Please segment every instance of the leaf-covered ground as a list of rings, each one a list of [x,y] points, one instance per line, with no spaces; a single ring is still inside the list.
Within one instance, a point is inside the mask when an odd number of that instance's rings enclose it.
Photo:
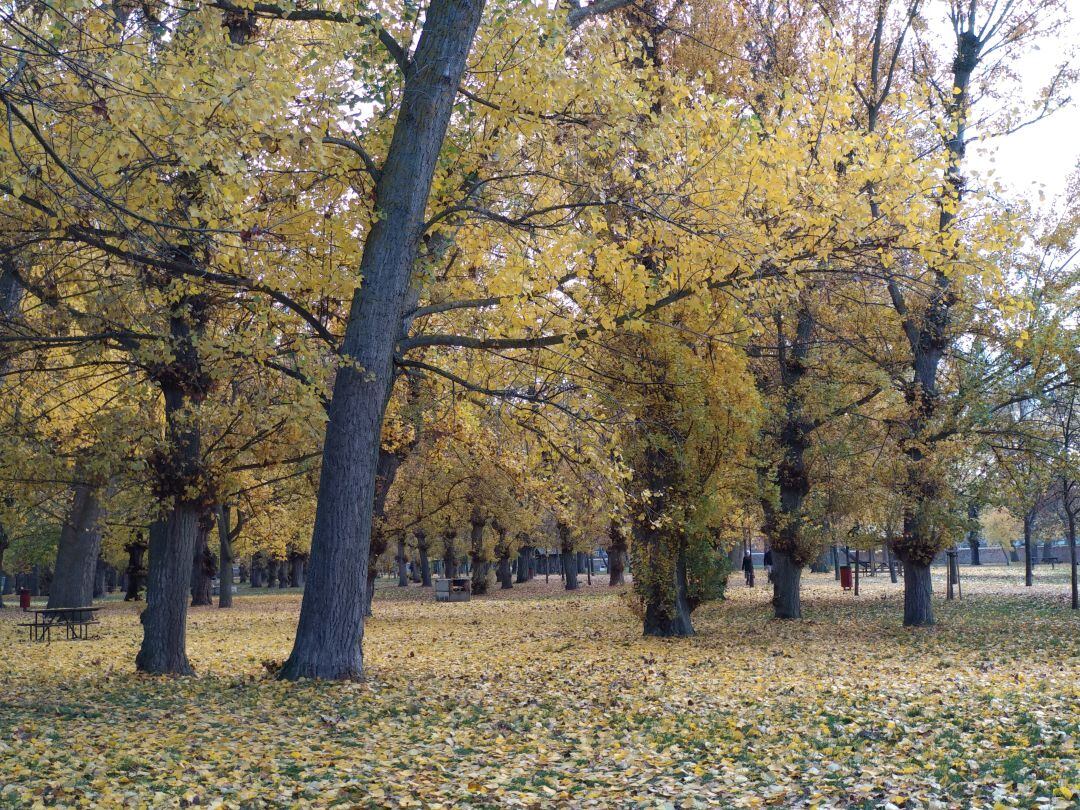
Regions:
[[[729,601],[702,608],[695,617],[699,635],[690,641],[644,640],[623,598],[599,584],[568,597],[539,581],[497,598],[450,605],[433,603],[429,592],[383,590],[365,641],[371,679],[364,684],[282,683],[267,679],[262,661],[286,657],[299,606],[298,594],[242,596],[233,611],[193,610],[188,647],[199,677],[175,680],[140,677],[132,672],[139,627],[135,608],[113,601],[103,613],[99,640],[32,645],[21,640],[14,625],[21,615],[9,607],[0,616],[0,807],[48,806],[407,807],[805,807],[1073,807],[1080,803],[1080,618],[1067,610],[1063,569],[1028,591],[1018,585],[1019,566],[968,573],[963,601],[946,603],[937,596],[938,628],[908,632],[899,625],[899,588],[880,576],[864,582],[864,595],[842,594],[830,575],[808,577],[806,622],[768,622],[766,590],[733,585]]]

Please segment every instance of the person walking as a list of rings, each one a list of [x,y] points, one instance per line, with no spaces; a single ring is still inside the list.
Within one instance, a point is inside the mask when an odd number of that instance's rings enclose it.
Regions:
[[[773,580],[772,569],[773,566],[772,561],[772,555],[771,548],[766,548],[763,557],[763,566],[767,575],[767,579],[770,584]]]
[[[746,549],[743,556],[742,567],[745,577],[746,585],[749,587],[754,587],[754,570],[752,558],[750,549]]]

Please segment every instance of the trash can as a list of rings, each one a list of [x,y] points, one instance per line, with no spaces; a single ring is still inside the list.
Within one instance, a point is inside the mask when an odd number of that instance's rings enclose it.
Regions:
[[[840,567],[840,581],[843,590],[849,590],[853,588],[852,569],[850,565],[845,565]]]
[[[25,588],[20,588],[18,592],[20,608],[24,611],[29,611],[31,604],[31,595],[29,589]]]

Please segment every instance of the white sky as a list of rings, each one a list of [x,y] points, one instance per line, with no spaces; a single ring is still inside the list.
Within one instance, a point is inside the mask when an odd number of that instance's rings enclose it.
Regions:
[[[1072,99],[1067,106],[1044,119],[1010,135],[985,143],[973,144],[970,152],[973,168],[982,173],[993,168],[994,176],[1010,195],[1023,196],[1038,204],[1038,190],[1043,189],[1047,198],[1041,207],[1050,205],[1055,197],[1063,192],[1070,174],[1077,170],[1080,159],[1080,86],[1074,85],[1067,90]],[[1023,100],[1030,103],[1053,74],[1055,69],[1066,57],[1066,52],[1080,48],[1080,0],[1067,0],[1070,18],[1063,34],[1054,40],[1042,43],[1039,50],[1026,55],[1017,67],[1023,81]],[[995,152],[997,161],[991,162],[990,154]]]

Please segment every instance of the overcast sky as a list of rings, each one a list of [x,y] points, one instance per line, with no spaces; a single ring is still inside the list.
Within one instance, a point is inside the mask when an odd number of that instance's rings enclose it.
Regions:
[[[1070,89],[1071,100],[1067,106],[1048,117],[1011,135],[983,144],[974,145],[971,151],[972,165],[981,172],[993,167],[997,179],[1012,194],[1022,195],[1037,202],[1039,187],[1045,188],[1047,205],[1064,190],[1069,175],[1076,170],[1080,156],[1080,87],[1075,86]],[[1024,81],[1023,93],[1026,101],[1030,101],[1047,82],[1066,55],[1066,50],[1080,47],[1080,0],[1068,0],[1071,17],[1066,31],[1054,41],[1043,43],[1038,51],[1028,54],[1018,66]],[[992,164],[988,156],[995,150],[997,159]]]

